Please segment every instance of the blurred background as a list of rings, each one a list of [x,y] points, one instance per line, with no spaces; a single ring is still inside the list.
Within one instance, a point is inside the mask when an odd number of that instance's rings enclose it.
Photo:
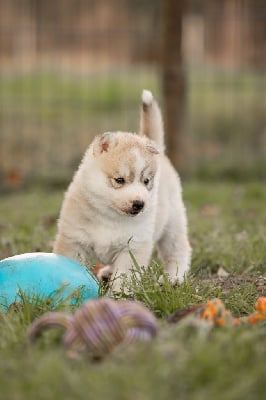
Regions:
[[[140,95],[143,88],[152,90],[163,108],[169,155],[182,176],[203,179],[266,179],[266,0],[56,0],[0,0],[0,190],[21,188],[31,182],[40,182],[57,185],[70,179],[86,148],[95,135],[108,130],[123,130],[138,131],[139,121]]]

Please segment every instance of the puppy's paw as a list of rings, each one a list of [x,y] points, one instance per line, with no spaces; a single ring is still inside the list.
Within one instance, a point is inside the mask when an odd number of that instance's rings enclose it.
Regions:
[[[165,275],[162,275],[160,276],[158,281],[159,285],[163,285],[166,279],[167,276],[169,282],[173,285],[171,286],[177,286],[180,282],[178,278],[176,277],[178,276],[171,277],[167,272],[165,277]]]
[[[100,280],[106,280],[111,278],[112,274],[112,267],[108,265],[105,265],[98,269],[96,273],[96,277]]]

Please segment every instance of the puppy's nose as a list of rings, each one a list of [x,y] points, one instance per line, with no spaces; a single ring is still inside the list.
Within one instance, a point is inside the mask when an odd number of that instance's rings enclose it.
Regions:
[[[143,208],[145,203],[143,201],[139,200],[134,200],[132,206],[132,208],[133,212],[137,213],[141,211]]]

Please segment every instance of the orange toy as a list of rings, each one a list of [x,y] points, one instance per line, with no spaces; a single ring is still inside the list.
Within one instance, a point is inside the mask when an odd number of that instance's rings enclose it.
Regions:
[[[234,318],[229,310],[227,310],[222,300],[217,298],[209,301],[205,304],[196,305],[189,308],[189,309],[178,311],[172,314],[169,319],[169,322],[177,322],[182,319],[183,319],[189,315],[195,316],[196,318],[204,320],[208,322],[214,326],[238,326],[244,324],[249,324],[254,325],[261,321],[266,319],[266,297],[260,297],[257,301],[255,305],[255,312],[248,316],[238,318]]]

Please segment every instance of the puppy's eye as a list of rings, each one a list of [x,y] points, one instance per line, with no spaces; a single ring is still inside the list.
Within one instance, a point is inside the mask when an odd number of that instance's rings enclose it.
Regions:
[[[119,178],[114,178],[114,179],[117,184],[122,185],[125,183],[125,179],[121,177],[117,177]]]
[[[143,182],[145,186],[146,184],[146,187],[149,183],[151,181],[147,178],[145,178]]]

